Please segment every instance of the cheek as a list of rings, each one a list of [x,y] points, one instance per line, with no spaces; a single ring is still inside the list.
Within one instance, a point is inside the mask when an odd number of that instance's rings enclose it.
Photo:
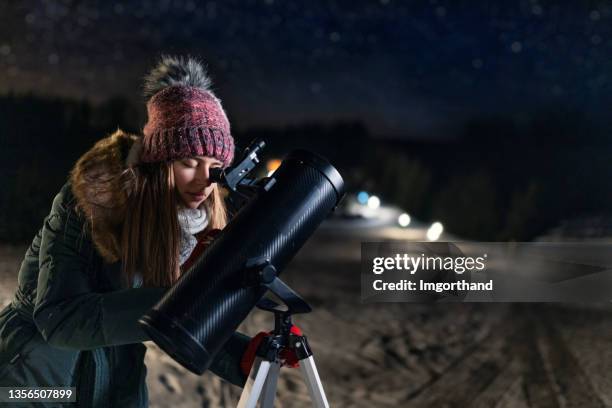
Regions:
[[[174,172],[175,184],[179,191],[183,191],[184,190],[186,185],[193,179],[193,175],[188,171],[182,170],[178,170]]]

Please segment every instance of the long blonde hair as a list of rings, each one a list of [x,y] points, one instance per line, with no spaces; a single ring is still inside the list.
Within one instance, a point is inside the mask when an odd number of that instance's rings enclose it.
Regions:
[[[182,204],[174,183],[173,162],[144,163],[131,167],[124,166],[124,159],[136,137],[117,130],[111,137],[102,140],[80,158],[71,173],[71,182],[79,207],[87,216],[93,241],[101,256],[108,262],[122,261],[124,285],[132,286],[137,272],[142,273],[143,285],[147,287],[170,287],[181,275],[179,263],[180,229],[178,221],[178,207]],[[216,184],[211,194],[204,202],[209,221],[205,231],[224,228],[227,223],[227,213],[221,189]]]

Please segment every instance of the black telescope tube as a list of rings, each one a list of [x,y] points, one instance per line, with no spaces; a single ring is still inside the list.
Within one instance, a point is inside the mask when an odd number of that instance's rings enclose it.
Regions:
[[[268,190],[263,189],[243,207],[206,251],[164,296],[160,302],[140,319],[139,323],[157,345],[184,367],[197,374],[202,374],[209,366],[216,354],[268,289],[261,286],[244,287],[243,278],[247,261],[266,257],[278,272],[282,270],[326,217],[337,205],[344,194],[344,182],[337,170],[322,157],[305,150],[296,150],[287,156],[272,177],[275,181]]]

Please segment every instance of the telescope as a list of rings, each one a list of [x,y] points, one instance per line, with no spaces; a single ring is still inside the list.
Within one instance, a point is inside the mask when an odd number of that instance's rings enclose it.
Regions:
[[[259,162],[258,154],[265,145],[262,141],[257,141],[248,147],[236,165],[226,171],[218,170],[211,173],[211,178],[227,188],[230,192],[229,201],[236,214],[207,249],[167,292],[160,301],[138,321],[141,326],[155,343],[176,361],[195,374],[202,374],[210,365],[214,357],[249,313],[261,300],[268,290],[277,295],[295,313],[309,312],[311,307],[278,278],[280,273],[321,223],[338,204],[344,195],[344,182],[340,174],[327,160],[316,154],[305,150],[295,150],[286,156],[277,170],[268,177],[257,179],[247,177]]]

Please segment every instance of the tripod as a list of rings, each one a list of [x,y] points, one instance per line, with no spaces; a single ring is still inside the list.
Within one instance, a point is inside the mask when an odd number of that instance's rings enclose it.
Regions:
[[[313,356],[306,338],[291,322],[291,306],[288,302],[289,310],[279,310],[277,303],[264,297],[257,305],[260,309],[273,312],[275,319],[275,327],[273,332],[264,337],[257,350],[256,357],[238,404],[238,408],[255,408],[261,396],[261,408],[273,408],[281,364],[282,352],[295,353],[312,401],[317,408],[330,408],[317,371]],[[300,299],[309,310],[311,308],[299,297],[291,299],[294,303]]]

